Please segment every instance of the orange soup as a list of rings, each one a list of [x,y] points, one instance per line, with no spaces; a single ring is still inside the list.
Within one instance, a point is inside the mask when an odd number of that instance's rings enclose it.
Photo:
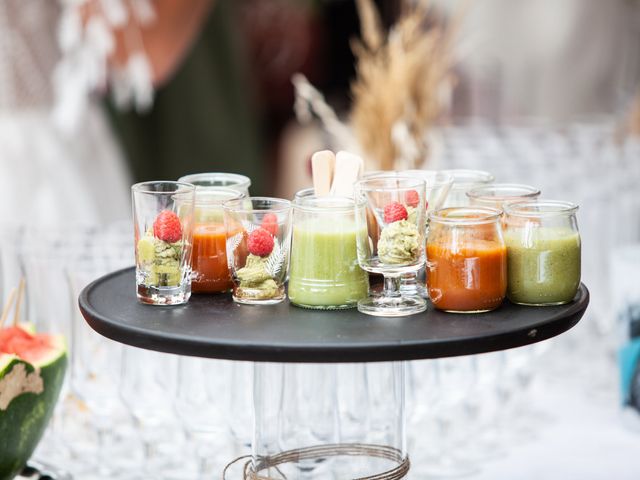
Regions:
[[[192,285],[192,291],[196,293],[207,293],[224,292],[232,289],[232,283],[228,266],[226,252],[226,230],[224,225],[220,224],[195,225],[193,236],[192,267],[194,274]]]
[[[427,285],[431,301],[437,309],[458,312],[476,312],[493,310],[502,303],[506,293],[507,283],[507,264],[506,247],[501,243],[485,240],[475,239],[459,245],[447,241],[427,244]]]

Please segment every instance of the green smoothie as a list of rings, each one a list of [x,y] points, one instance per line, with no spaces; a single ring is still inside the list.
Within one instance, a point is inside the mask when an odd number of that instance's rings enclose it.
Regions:
[[[505,231],[505,241],[507,246],[508,268],[508,286],[507,297],[514,303],[534,305],[547,305],[567,303],[573,299],[580,284],[581,268],[581,246],[579,234],[569,228],[541,227],[530,229],[515,228]]]
[[[355,307],[357,300],[368,297],[368,275],[358,266],[356,248],[356,226],[352,221],[338,219],[330,222],[323,221],[307,221],[293,227],[288,294],[291,302],[296,305],[309,308],[324,309]],[[367,232],[357,232],[363,236]]]

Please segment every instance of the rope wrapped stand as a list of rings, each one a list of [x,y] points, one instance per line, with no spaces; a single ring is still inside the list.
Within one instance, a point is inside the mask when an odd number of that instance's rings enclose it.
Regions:
[[[227,475],[228,470],[235,464],[243,460],[249,459],[244,463],[242,480],[286,480],[286,476],[280,471],[279,466],[290,463],[295,463],[305,460],[321,459],[329,457],[346,456],[360,456],[386,459],[399,463],[392,469],[375,475],[360,477],[352,480],[399,480],[406,477],[410,469],[410,462],[408,456],[403,457],[402,452],[395,448],[389,446],[369,444],[349,443],[347,444],[331,444],[308,447],[284,451],[274,455],[259,458],[255,470],[251,456],[238,457],[227,465],[223,471],[222,480],[228,480]],[[259,473],[271,468],[275,469],[279,473],[279,477],[264,476]]]

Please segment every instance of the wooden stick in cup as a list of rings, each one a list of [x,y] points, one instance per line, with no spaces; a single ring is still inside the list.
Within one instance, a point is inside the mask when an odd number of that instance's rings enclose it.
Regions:
[[[7,301],[2,311],[2,314],[0,318],[0,329],[2,328],[10,311],[13,304],[14,298],[16,293],[16,289],[14,288],[13,288],[10,293],[8,297]]]
[[[313,153],[312,160],[312,171],[314,191],[316,196],[324,196],[329,195],[334,175],[336,160],[335,154],[329,150],[324,150]]]
[[[335,172],[330,194],[333,196],[353,197],[353,188],[354,184],[359,178],[364,166],[362,158],[354,154],[344,151],[340,151],[336,156],[336,163]]]
[[[21,279],[19,284],[15,310],[13,320],[13,324],[15,327],[18,323],[20,318],[20,312],[22,299],[25,287],[25,282],[24,277]]]

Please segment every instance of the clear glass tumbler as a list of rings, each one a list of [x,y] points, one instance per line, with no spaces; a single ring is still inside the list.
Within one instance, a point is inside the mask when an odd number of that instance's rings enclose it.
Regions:
[[[425,209],[426,225],[425,238],[427,234],[429,221],[428,216],[431,212],[441,208],[447,199],[453,184],[453,176],[442,171],[432,170],[408,170],[403,173],[426,181],[426,200]],[[402,277],[401,286],[402,292],[408,295],[418,295],[424,298],[428,298],[428,292],[424,284],[424,273],[422,270],[417,273],[407,274]]]
[[[228,232],[226,245],[229,264],[234,284],[233,289],[233,300],[239,303],[250,304],[272,304],[282,302],[286,297],[284,284],[288,274],[291,237],[291,201],[266,197],[251,197],[227,201],[223,204],[225,216],[225,225]]]
[[[453,207],[439,210],[430,214],[430,223],[427,244],[427,285],[431,300],[435,308],[446,311],[465,313],[478,313],[492,310],[500,306],[505,298],[507,286],[507,253],[501,226],[501,210],[485,207]]]
[[[307,195],[297,196],[293,204],[293,230],[290,273],[288,292],[291,303],[301,307],[317,309],[338,309],[355,307],[358,301],[368,296],[369,283],[367,273],[358,266],[356,239],[358,234],[366,235],[366,232],[358,232],[356,222],[356,204],[352,198]]]
[[[508,285],[507,296],[511,302],[528,305],[558,305],[572,301],[579,287],[581,275],[581,243],[576,216],[578,206],[570,202],[544,200],[505,204],[505,239],[507,247],[508,269]]]
[[[135,244],[137,298],[143,303],[157,305],[176,305],[186,303],[191,295],[191,271],[192,229],[195,194],[195,188],[192,184],[168,181],[153,181],[135,184],[132,187]]]
[[[534,200],[540,196],[541,192],[538,188],[529,185],[519,184],[497,183],[474,188],[466,193],[470,201],[471,205],[490,207],[502,210],[505,204],[512,202]]]
[[[177,181],[195,185],[198,190],[203,189],[224,187],[233,189],[245,194],[248,198],[251,184],[250,178],[239,174],[219,172],[212,172],[208,173],[190,174],[182,177]]]
[[[192,283],[192,292],[197,293],[212,293],[225,292],[231,290],[233,284],[229,270],[226,249],[227,230],[224,221],[223,202],[230,200],[245,198],[245,194],[233,189],[222,187],[213,187],[205,189],[196,189],[193,236],[192,268],[193,272]],[[229,232],[233,234],[238,232]]]
[[[464,169],[450,169],[441,171],[453,176],[453,183],[448,196],[441,208],[468,206],[470,203],[466,193],[475,188],[493,183],[495,179],[493,175],[487,171]]]
[[[402,316],[423,312],[426,308],[426,302],[422,297],[401,294],[400,280],[403,274],[415,273],[423,267],[425,262],[424,248],[425,220],[425,191],[426,185],[424,180],[400,175],[387,175],[360,180],[355,186],[355,194],[357,214],[357,244],[358,262],[365,271],[384,275],[384,288],[380,294],[375,294],[358,302],[358,308],[362,313],[381,316]]]

